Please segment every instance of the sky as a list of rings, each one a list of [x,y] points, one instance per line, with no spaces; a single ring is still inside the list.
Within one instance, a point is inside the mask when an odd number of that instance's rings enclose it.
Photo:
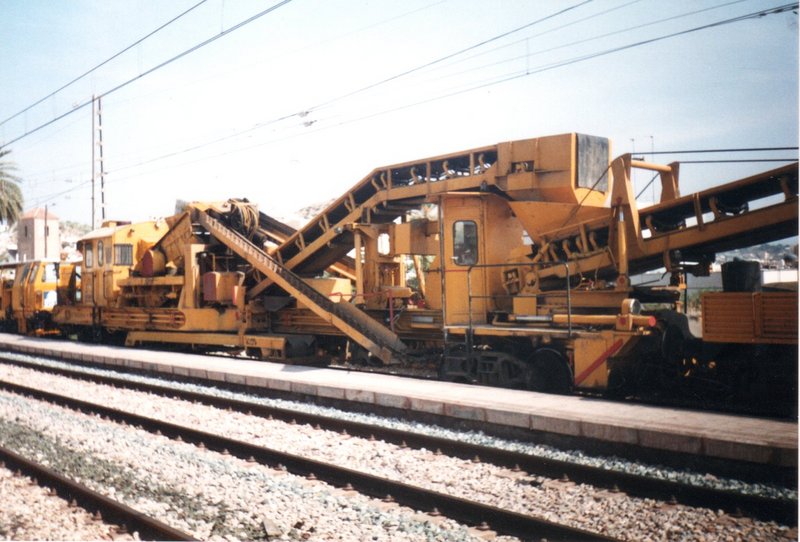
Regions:
[[[590,0],[405,0],[0,0],[0,146],[10,150],[22,183],[26,209],[45,205],[63,220],[92,223],[93,96],[101,96],[106,218],[136,221],[173,214],[176,200],[202,201],[245,197],[278,218],[339,196],[377,167],[506,141],[571,132],[610,137],[613,155],[631,152],[798,146],[798,9],[717,25],[713,24],[786,4],[784,0]],[[781,165],[774,162],[732,164],[685,164],[680,168],[683,194]],[[715,158],[797,158],[796,149],[778,152],[708,155]],[[656,156],[662,162],[697,157]],[[645,190],[642,205],[658,196]],[[101,218],[98,178],[96,220]]]

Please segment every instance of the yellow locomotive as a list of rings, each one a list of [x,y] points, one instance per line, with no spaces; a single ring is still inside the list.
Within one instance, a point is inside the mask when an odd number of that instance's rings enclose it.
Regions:
[[[163,344],[246,350],[254,356],[287,362],[337,358],[387,364],[436,363],[442,378],[547,391],[591,390],[623,392],[655,372],[672,383],[695,376],[733,381],[763,371],[764,350],[769,352],[769,381],[778,378],[796,390],[797,292],[721,292],[709,296],[703,318],[707,336],[701,340],[690,333],[681,298],[687,273],[707,274],[716,252],[797,235],[797,163],[693,194],[680,195],[678,164],[652,164],[626,154],[612,160],[609,140],[575,133],[504,143],[375,169],[298,231],[264,214],[246,200],[188,204],[182,212],[166,219],[135,224],[109,223],[79,241],[82,263],[61,269],[64,295],[52,310],[52,321],[67,333],[119,339],[129,345]],[[660,178],[661,202],[640,209],[633,194],[632,171],[648,170]],[[633,286],[630,276],[661,267],[671,276],[671,286]],[[724,344],[750,344],[752,355],[724,362]],[[720,333],[734,308],[742,326],[736,333]],[[28,333],[34,328],[15,309],[4,313]]]

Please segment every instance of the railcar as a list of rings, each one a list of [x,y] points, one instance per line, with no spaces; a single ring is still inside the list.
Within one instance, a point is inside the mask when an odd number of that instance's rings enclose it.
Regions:
[[[79,285],[79,272],[73,273],[74,263],[49,260],[33,260],[29,261],[0,264],[0,328],[7,331],[40,336],[61,334],[52,321],[52,310],[58,304],[59,295],[67,289],[69,280],[77,280]]]
[[[770,393],[797,395],[797,288],[770,292],[755,281],[703,296],[702,337],[690,331],[684,299],[686,274],[707,275],[718,252],[797,235],[797,163],[686,195],[680,194],[679,163],[656,164],[625,154],[613,159],[606,138],[573,133],[504,143],[375,169],[298,231],[263,213],[247,199],[190,203],[173,217],[135,224],[110,222],[79,241],[83,262],[60,268],[64,293],[48,315],[63,333],[120,341],[131,346],[146,344],[177,345],[199,349],[231,349],[286,363],[339,360],[385,365],[434,364],[443,379],[555,392],[586,391],[623,394],[647,385],[666,389],[712,382],[741,394]],[[633,193],[633,171],[646,170],[660,180],[660,202],[640,208]],[[671,278],[668,286],[633,285],[632,275],[659,268]],[[38,328],[25,316],[5,310],[23,333]],[[750,271],[734,265],[726,274],[735,282]]]

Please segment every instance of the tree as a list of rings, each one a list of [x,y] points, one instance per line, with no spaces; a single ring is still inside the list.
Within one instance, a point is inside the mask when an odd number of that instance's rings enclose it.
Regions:
[[[22,211],[23,199],[22,191],[20,186],[21,180],[12,173],[17,169],[15,163],[6,159],[7,156],[11,151],[7,149],[0,149],[0,221],[3,221],[10,225],[17,221]]]

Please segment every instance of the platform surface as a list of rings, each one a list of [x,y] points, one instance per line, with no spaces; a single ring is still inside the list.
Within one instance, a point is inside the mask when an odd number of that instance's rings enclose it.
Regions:
[[[97,345],[0,334],[0,351],[14,351],[207,379],[216,381],[360,402],[577,437],[585,437],[661,450],[795,468],[798,462],[798,428],[796,422],[770,420],[607,401],[576,396],[561,396],[524,391],[411,379],[403,377],[239,359]]]

